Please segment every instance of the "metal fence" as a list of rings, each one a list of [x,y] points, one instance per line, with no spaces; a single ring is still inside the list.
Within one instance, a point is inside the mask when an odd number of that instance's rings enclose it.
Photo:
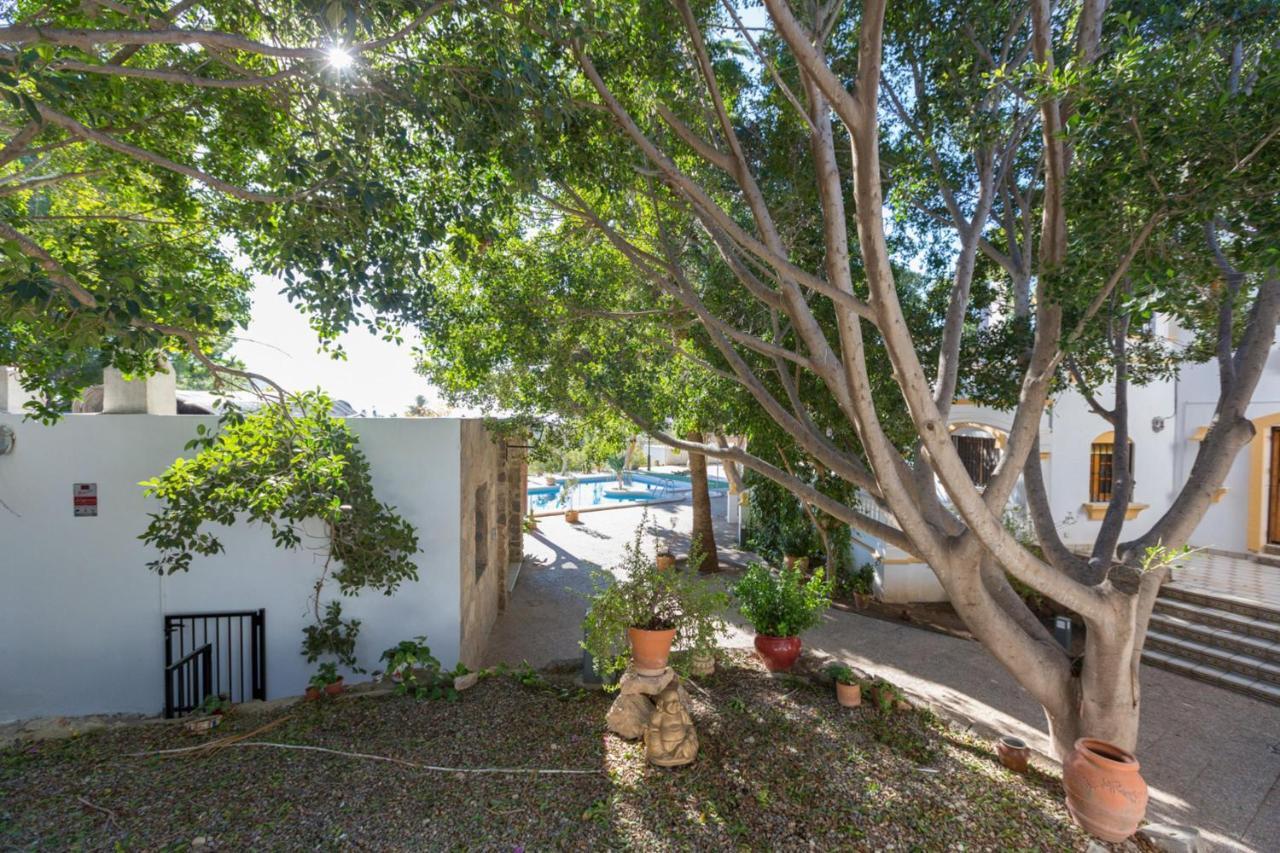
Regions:
[[[211,695],[222,696],[234,703],[266,697],[265,609],[249,611],[229,611],[200,613],[168,614],[164,616],[165,669],[165,717],[179,716],[195,710]]]

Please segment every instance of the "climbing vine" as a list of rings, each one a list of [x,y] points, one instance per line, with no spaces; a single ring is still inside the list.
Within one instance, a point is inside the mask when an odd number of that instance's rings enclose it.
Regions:
[[[331,400],[319,390],[289,396],[287,406],[269,405],[248,414],[233,406],[222,406],[218,426],[197,425],[197,435],[185,448],[198,451],[193,458],[179,458],[162,474],[141,484],[149,495],[163,502],[139,538],[159,549],[159,556],[147,566],[163,576],[189,570],[194,557],[222,554],[224,545],[206,523],[230,526],[241,520],[265,524],[278,548],[297,549],[303,545],[302,522],[313,518],[323,523],[327,532],[324,564],[309,602],[315,623],[304,630],[303,652],[309,662],[330,654],[347,667],[356,668],[355,645],[360,620],[343,619],[340,601],[321,602],[324,588],[331,579],[344,597],[372,588],[390,596],[402,582],[418,579],[413,557],[419,549],[414,526],[374,496],[368,462],[358,447],[357,438],[342,421],[331,416]]]

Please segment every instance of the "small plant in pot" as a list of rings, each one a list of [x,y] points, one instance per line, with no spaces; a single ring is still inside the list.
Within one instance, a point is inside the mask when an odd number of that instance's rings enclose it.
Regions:
[[[849,666],[839,663],[830,665],[827,669],[827,673],[834,680],[837,699],[840,705],[844,707],[857,707],[861,705],[861,685],[855,673]]]
[[[556,505],[565,508],[565,521],[572,524],[579,524],[579,513],[575,506],[576,489],[579,483],[578,477],[565,477],[560,480],[560,490],[557,496]]]
[[[626,545],[623,559],[613,572],[598,572],[594,575],[595,589],[584,623],[583,648],[592,655],[596,671],[606,682],[631,664],[640,675],[658,675],[668,666],[672,646],[676,644],[695,651],[714,649],[714,637],[725,628],[719,613],[728,603],[727,596],[696,576],[696,572],[660,571],[655,562],[644,553],[640,544],[647,517],[637,529],[634,540]],[[699,559],[691,553],[691,564],[696,567]]]
[[[465,674],[466,668],[461,665],[453,672],[442,672],[440,661],[433,656],[424,636],[418,636],[410,640],[405,640],[390,648],[383,651],[380,660],[386,663],[386,676],[396,684],[396,693],[420,699],[442,699],[455,702],[460,696],[454,685],[454,675]]]
[[[863,564],[856,569],[844,575],[843,591],[850,595],[856,608],[860,610],[866,608],[872,599],[874,587],[874,567],[870,564]]]
[[[334,696],[344,692],[344,677],[337,673],[336,664],[329,662],[320,665],[316,674],[311,677],[308,690],[308,698],[311,698],[311,690],[323,691],[327,695]]]
[[[656,566],[661,571],[666,571],[675,568],[676,564],[676,558],[674,553],[669,550],[664,549],[658,551],[656,555]]]
[[[823,611],[830,605],[831,584],[825,580],[823,570],[818,568],[807,581],[798,565],[776,571],[760,563],[753,563],[733,588],[741,613],[751,624],[756,632],[754,646],[769,671],[788,671],[799,656],[802,645],[799,635],[818,623]]]

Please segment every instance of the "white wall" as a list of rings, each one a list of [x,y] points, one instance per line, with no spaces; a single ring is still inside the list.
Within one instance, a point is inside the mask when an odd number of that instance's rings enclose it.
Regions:
[[[308,591],[319,571],[316,552],[278,550],[264,527],[214,528],[227,548],[222,556],[197,559],[189,573],[161,580],[144,566],[154,553],[137,539],[156,503],[144,498],[138,482],[160,473],[183,449],[204,417],[128,415],[69,415],[53,428],[22,420],[22,415],[0,413],[0,424],[9,424],[19,436],[14,454],[0,457],[0,496],[18,516],[0,508],[0,721],[44,715],[107,712],[159,713],[163,703],[162,613],[267,608],[267,688],[270,697],[300,693],[314,668],[299,655]],[[371,464],[375,491],[416,526],[422,551],[416,556],[420,578],[389,598],[376,593],[343,600],[345,615],[363,620],[357,655],[366,668],[374,668],[379,651],[402,639],[424,633],[442,664],[452,666],[459,654],[459,421],[452,419],[349,419]],[[72,517],[72,483],[97,482],[100,514],[95,518]]]

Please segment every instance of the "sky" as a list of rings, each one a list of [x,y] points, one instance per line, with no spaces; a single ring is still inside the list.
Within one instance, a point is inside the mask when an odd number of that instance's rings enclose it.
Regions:
[[[248,330],[240,333],[232,351],[250,369],[271,378],[290,390],[304,390],[321,387],[333,397],[347,401],[358,411],[365,410],[371,416],[375,408],[380,415],[402,414],[418,394],[425,395],[431,404],[439,406],[439,396],[426,380],[414,373],[412,351],[416,339],[407,332],[403,344],[386,343],[363,329],[353,330],[342,336],[341,342],[347,353],[347,361],[335,360],[318,349],[318,342],[305,317],[280,293],[283,284],[274,277],[254,274],[251,319]]]

